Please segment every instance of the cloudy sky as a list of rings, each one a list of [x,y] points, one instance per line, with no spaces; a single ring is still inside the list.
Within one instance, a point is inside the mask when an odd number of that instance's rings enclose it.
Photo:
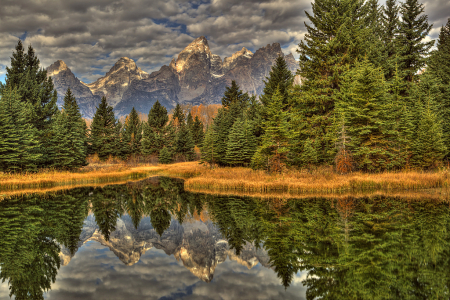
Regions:
[[[144,71],[151,72],[166,64],[194,39],[203,35],[208,39],[212,52],[223,57],[228,56],[244,47],[254,51],[267,44],[277,42],[281,44],[285,54],[291,52],[296,55],[295,50],[304,33],[305,10],[310,10],[312,0],[202,0],[198,1],[174,0],[48,0],[2,0],[0,11],[0,80],[4,80],[5,69],[10,63],[10,57],[19,38],[27,45],[31,44],[36,51],[42,65],[46,67],[58,59],[64,60],[71,69],[82,81],[91,82],[107,72],[118,59],[123,56],[133,58]],[[436,38],[440,28],[450,16],[450,2],[446,0],[430,0],[425,3],[425,11],[429,18],[429,22],[436,25],[429,38]],[[380,0],[380,4],[384,4],[384,0]]]

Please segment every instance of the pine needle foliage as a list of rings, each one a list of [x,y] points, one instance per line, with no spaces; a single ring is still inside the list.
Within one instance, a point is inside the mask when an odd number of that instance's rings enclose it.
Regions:
[[[101,102],[98,107],[94,116],[93,120],[91,124],[89,140],[90,148],[90,153],[97,153],[98,157],[102,160],[107,160],[110,156],[114,156],[116,152],[115,146],[116,130],[116,120],[114,115],[113,108],[107,104],[106,97],[102,97]]]

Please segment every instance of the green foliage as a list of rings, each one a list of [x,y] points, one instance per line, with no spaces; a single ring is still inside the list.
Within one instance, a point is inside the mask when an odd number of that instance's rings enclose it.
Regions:
[[[391,146],[388,139],[391,127],[389,120],[389,113],[386,102],[387,96],[387,88],[381,68],[375,68],[366,58],[362,62],[358,63],[356,67],[347,73],[341,89],[341,99],[338,104],[338,108],[345,117],[346,125],[351,140],[349,146],[357,166],[360,170],[372,172],[386,170],[388,167],[387,163],[390,159],[391,152],[389,150]]]
[[[86,159],[87,153],[86,142],[87,144],[87,127],[85,122],[82,118],[75,98],[70,89],[68,89],[64,99],[63,111],[58,114],[52,128],[52,143],[54,146],[53,159],[54,163],[53,166],[57,168],[72,169],[87,165]]]
[[[194,120],[194,122],[191,128],[191,130],[193,137],[195,145],[200,146],[201,146],[204,137],[203,124],[197,115]]]
[[[173,116],[172,117],[175,123],[176,128],[178,129],[185,124],[185,115],[180,105],[178,104],[177,104],[174,110]]]
[[[385,6],[383,6],[381,18],[382,22],[382,30],[381,37],[383,44],[383,50],[386,57],[383,67],[385,74],[385,78],[388,82],[393,76],[396,69],[397,51],[396,40],[395,38],[398,31],[399,23],[398,15],[399,11],[399,8],[396,0],[387,0]]]
[[[289,144],[289,132],[287,118],[287,113],[280,109],[283,97],[280,91],[277,90],[272,97],[272,99],[266,109],[267,120],[265,121],[264,126],[265,133],[262,137],[261,145],[257,149],[252,164],[255,167],[260,168],[263,166],[260,164],[267,160],[267,168],[269,172],[281,172],[284,166],[287,154],[289,150],[288,146]]]
[[[268,77],[266,79],[264,88],[263,93],[260,97],[260,102],[267,107],[277,89],[279,89],[281,94],[283,98],[282,105],[280,108],[286,110],[288,106],[289,102],[289,90],[293,84],[293,76],[291,72],[288,68],[287,64],[283,56],[279,55],[275,61],[275,63],[272,67]]]
[[[168,164],[172,162],[172,155],[167,147],[163,147],[159,152],[159,157],[158,155],[159,163],[165,164]]]
[[[406,0],[400,7],[401,20],[399,22],[399,30],[397,40],[399,70],[401,73],[402,78],[409,82],[412,82],[416,72],[425,67],[430,48],[434,45],[434,41],[423,42],[424,38],[428,35],[432,27],[433,26],[428,24],[428,19],[427,15],[423,14],[424,10],[424,6],[417,1],[419,0]]]
[[[39,141],[39,147],[35,150],[42,155],[35,157],[40,160],[34,162],[34,164],[43,167],[48,167],[53,163],[51,157],[47,153],[53,146],[49,139],[50,135],[52,119],[56,115],[58,110],[56,105],[57,97],[51,78],[47,78],[47,70],[40,68],[40,61],[36,56],[34,50],[30,45],[26,53],[21,41],[19,40],[15,50],[11,58],[11,67],[6,67],[6,76],[4,85],[0,83],[0,92],[4,90],[16,90],[17,96],[20,102],[30,110],[27,121],[36,131],[36,137]]]
[[[442,127],[438,117],[432,108],[433,104],[430,98],[429,102],[421,114],[419,123],[417,129],[417,137],[415,141],[413,161],[416,166],[426,169],[438,167],[442,164],[442,160],[448,150],[443,141]]]
[[[226,91],[225,91],[221,101],[222,101],[222,105],[224,108],[228,108],[233,102],[238,104],[239,107],[243,108],[246,106],[250,99],[249,95],[240,90],[240,88],[233,79],[231,87],[226,87]]]
[[[29,103],[21,104],[19,95],[16,89],[12,90],[9,86],[2,90],[0,101],[0,170],[4,172],[33,171],[37,170],[37,165],[42,155],[39,150],[39,143],[37,131],[28,121],[33,112],[31,104]]]
[[[185,161],[190,161],[194,159],[194,148],[195,144],[190,131],[187,127],[186,125],[182,126],[181,127],[177,133],[175,141],[175,152],[180,155],[184,157]]]
[[[342,82],[342,76],[348,69],[353,67],[357,61],[367,56],[371,58],[378,55],[371,55],[378,52],[377,44],[371,46],[373,31],[366,23],[370,11],[365,4],[358,0],[317,0],[312,3],[312,14],[305,12],[311,24],[306,24],[307,32],[304,39],[299,45],[300,60],[298,73],[303,79],[300,93],[298,93],[295,100],[296,104],[293,113],[299,116],[299,122],[295,127],[299,128],[296,137],[298,148],[302,148],[301,144],[308,138],[312,138],[317,146],[319,158],[319,163],[331,163],[335,155],[334,138],[336,134],[332,133],[335,104]]]
[[[142,125],[137,112],[133,107],[130,113],[126,118],[124,126],[124,133],[123,138],[125,143],[126,153],[133,155],[139,154],[141,151],[142,127]]]
[[[91,124],[89,140],[89,154],[97,153],[98,157],[102,160],[106,160],[107,158],[116,154],[116,148],[115,150],[116,140],[115,142],[116,134],[116,121],[112,107],[108,105],[106,101],[106,97],[102,97],[101,103],[97,109]],[[125,138],[124,140],[126,143],[127,141]]]
[[[216,133],[214,129],[214,126],[211,126],[207,128],[203,142],[201,150],[201,161],[209,163],[211,166],[215,164],[217,160],[216,155],[216,146],[215,141],[216,143],[217,139]]]

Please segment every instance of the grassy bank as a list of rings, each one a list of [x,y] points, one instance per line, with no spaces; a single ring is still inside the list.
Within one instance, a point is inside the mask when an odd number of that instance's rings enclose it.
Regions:
[[[8,191],[22,189],[36,189],[49,188],[61,186],[66,186],[70,187],[80,185],[102,184],[135,179],[144,178],[160,170],[157,166],[146,165],[135,167],[130,167],[123,164],[116,165],[101,165],[91,166],[72,172],[64,171],[46,170],[36,173],[10,174],[11,173],[0,173],[0,191]]]
[[[257,193],[264,193],[279,192],[291,194],[314,193],[337,193],[370,191],[379,190],[383,191],[406,190],[416,190],[438,188],[448,188],[450,180],[450,174],[447,170],[430,173],[413,171],[395,172],[389,172],[378,174],[354,173],[345,175],[341,175],[325,169],[311,172],[303,171],[289,171],[283,174],[268,174],[263,171],[256,171],[246,168],[221,168],[211,169],[192,163],[186,163],[177,168],[176,164],[166,167],[163,172],[170,176],[172,173],[186,178],[185,187],[190,190],[210,190],[231,192],[235,191]]]
[[[10,190],[44,188],[63,186],[98,184],[109,183],[142,178],[152,175],[157,175],[185,178],[185,188],[191,191],[214,191],[232,194],[268,194],[273,193],[291,195],[318,193],[338,194],[347,193],[355,193],[371,191],[415,191],[425,189],[447,189],[450,181],[450,172],[446,170],[431,172],[406,171],[402,172],[389,172],[378,174],[355,173],[344,175],[336,174],[330,169],[321,169],[314,171],[289,171],[283,174],[268,174],[263,171],[255,171],[248,168],[219,168],[211,169],[196,162],[189,162],[166,165],[141,165],[132,167],[124,164],[92,164],[75,172],[45,171],[39,173],[21,174],[0,174],[0,191]]]

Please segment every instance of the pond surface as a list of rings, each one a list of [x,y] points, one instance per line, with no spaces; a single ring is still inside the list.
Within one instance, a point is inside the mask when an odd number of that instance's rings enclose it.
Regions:
[[[345,299],[449,299],[450,271],[450,224],[449,203],[425,199],[415,201],[385,196],[359,197],[284,199],[280,198],[266,199],[230,196],[216,196],[186,192],[181,180],[159,177],[121,185],[78,188],[66,191],[13,197],[0,202],[0,286],[0,299],[75,299]]]

